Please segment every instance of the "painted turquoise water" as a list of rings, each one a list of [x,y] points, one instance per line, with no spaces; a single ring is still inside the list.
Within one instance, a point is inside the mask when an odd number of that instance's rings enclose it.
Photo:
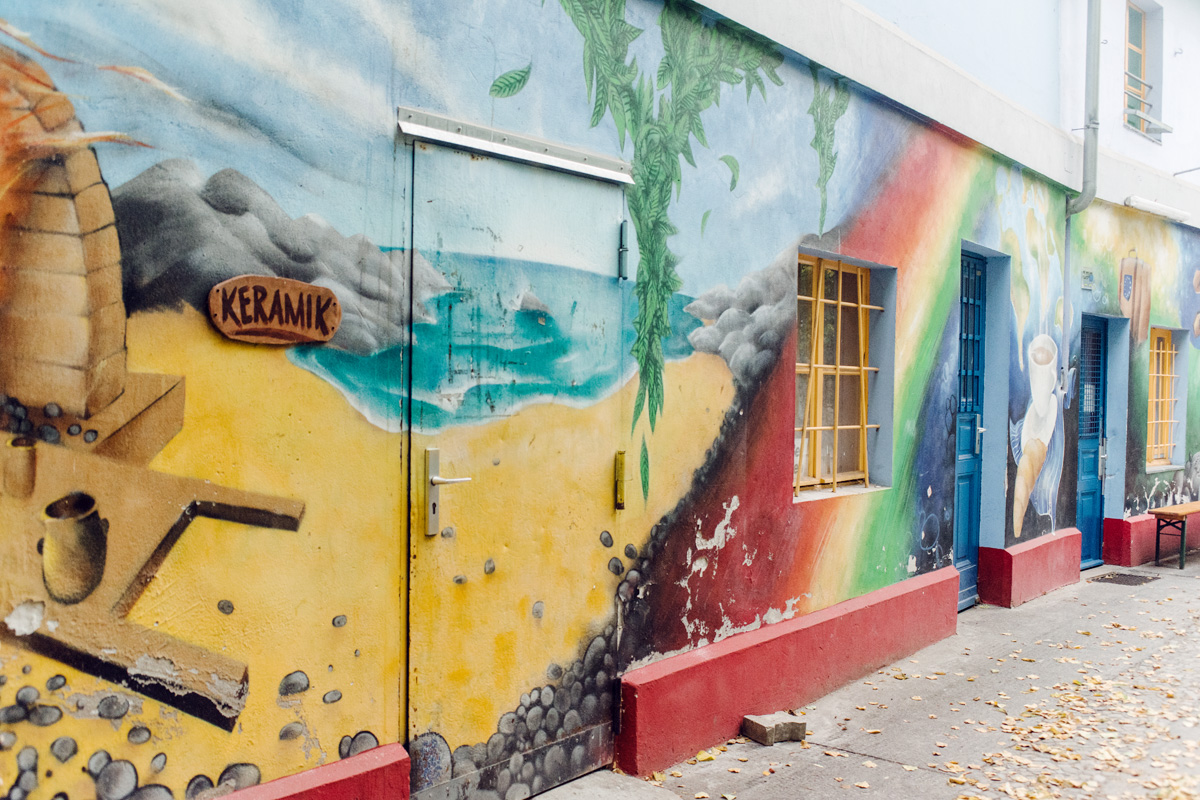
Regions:
[[[584,408],[605,398],[633,377],[637,364],[629,353],[634,341],[632,322],[638,310],[632,281],[549,264],[453,253],[424,253],[434,268],[443,274],[453,289],[424,303],[437,320],[413,325],[412,424],[415,431],[432,432],[458,425],[481,424],[510,415],[527,406],[548,401]],[[290,360],[336,386],[370,422],[389,431],[403,430],[407,408],[402,345],[364,356],[326,346],[304,346],[290,349]],[[692,298],[677,293],[669,305],[672,334],[663,344],[667,360],[684,359],[693,352],[686,336],[701,323],[682,309]]]

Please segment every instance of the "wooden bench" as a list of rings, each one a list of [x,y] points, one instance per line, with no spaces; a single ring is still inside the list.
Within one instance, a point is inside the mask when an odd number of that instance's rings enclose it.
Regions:
[[[1179,568],[1184,570],[1186,555],[1186,524],[1188,516],[1200,512],[1200,502],[1192,502],[1150,509],[1148,513],[1156,517],[1155,565],[1158,565],[1160,557],[1160,539],[1161,535],[1176,536],[1179,540]]]

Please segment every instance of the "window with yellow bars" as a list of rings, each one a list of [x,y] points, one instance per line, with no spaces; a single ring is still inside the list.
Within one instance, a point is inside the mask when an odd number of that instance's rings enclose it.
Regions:
[[[868,375],[879,370],[871,365],[869,349],[870,312],[884,310],[870,304],[871,270],[832,260],[803,255],[799,256],[797,303],[797,338],[794,486],[796,492],[822,486],[833,487],[850,483],[869,484],[867,431],[880,426],[868,423]]]
[[[1171,330],[1151,328],[1150,344],[1147,453],[1147,465],[1171,465],[1174,446],[1177,374],[1176,369],[1176,353]]]

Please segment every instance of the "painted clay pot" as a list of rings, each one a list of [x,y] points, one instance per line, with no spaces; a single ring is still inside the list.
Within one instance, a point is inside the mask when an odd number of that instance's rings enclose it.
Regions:
[[[42,552],[44,584],[51,597],[59,603],[68,604],[78,603],[87,597],[101,581],[106,561],[108,521],[99,517],[94,498],[82,492],[74,492],[54,501],[45,508],[42,519],[45,533]]]
[[[4,456],[3,485],[5,493],[15,498],[26,499],[32,494],[35,483],[36,471],[36,439],[29,437],[16,437],[8,441]]]

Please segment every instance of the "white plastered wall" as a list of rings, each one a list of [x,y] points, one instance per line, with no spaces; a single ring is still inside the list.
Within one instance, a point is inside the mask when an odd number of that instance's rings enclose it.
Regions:
[[[1082,179],[1082,140],[1077,131],[1083,124],[1082,109],[1086,0],[1059,0],[1060,59],[1057,72],[1060,84],[1059,119],[1046,120],[875,13],[852,0],[705,0],[704,4],[714,12],[743,25],[824,66],[1035,171],[1054,182],[1078,192]],[[1098,197],[1120,205],[1128,195],[1138,195],[1190,212],[1189,224],[1200,226],[1200,171],[1174,179],[1170,173],[1200,165],[1200,106],[1187,99],[1188,76],[1200,74],[1200,4],[1189,0],[1164,0],[1164,108],[1175,131],[1161,145],[1120,127],[1123,70],[1124,0],[1104,0],[1101,78],[1101,149],[1099,161]],[[998,43],[992,46],[995,59],[1019,59],[1026,54]],[[989,38],[978,31],[959,32],[986,48]]]

